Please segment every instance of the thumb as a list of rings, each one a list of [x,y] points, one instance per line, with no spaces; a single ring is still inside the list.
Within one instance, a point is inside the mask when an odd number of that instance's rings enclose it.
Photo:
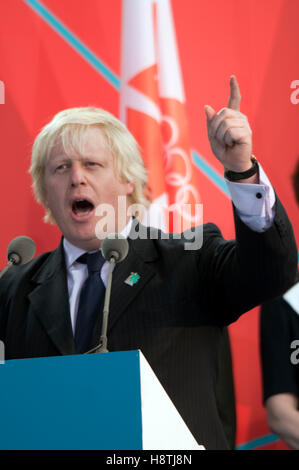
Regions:
[[[216,114],[216,112],[211,106],[207,105],[204,106],[204,107],[207,119],[208,124],[213,118]]]

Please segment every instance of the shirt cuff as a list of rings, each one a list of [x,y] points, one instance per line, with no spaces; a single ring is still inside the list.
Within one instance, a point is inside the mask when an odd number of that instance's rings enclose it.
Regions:
[[[241,220],[253,230],[260,232],[267,230],[271,225],[274,219],[275,213],[274,204],[275,206],[275,195],[274,190],[270,182],[261,165],[259,164],[259,184],[250,184],[231,182],[225,178],[226,183],[233,203]]]

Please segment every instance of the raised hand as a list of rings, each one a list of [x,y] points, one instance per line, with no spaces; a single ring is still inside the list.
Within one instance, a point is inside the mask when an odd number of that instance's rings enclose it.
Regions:
[[[246,116],[240,112],[240,108],[241,96],[238,83],[236,77],[232,76],[230,79],[230,94],[227,108],[221,109],[218,113],[210,106],[206,104],[205,109],[207,120],[207,126],[208,136],[212,150],[217,159],[221,162],[226,169],[238,172],[242,172],[248,170],[252,165],[251,159],[252,149],[252,133]]]

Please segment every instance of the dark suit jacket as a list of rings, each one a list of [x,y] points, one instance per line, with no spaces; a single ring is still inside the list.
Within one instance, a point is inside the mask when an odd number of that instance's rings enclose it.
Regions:
[[[196,251],[184,251],[184,240],[139,239],[130,241],[130,249],[127,258],[118,265],[114,273],[108,331],[108,347],[109,351],[141,349],[167,392],[196,439],[209,449],[224,449],[227,445],[217,406],[216,393],[220,344],[224,326],[236,320],[239,316],[267,299],[280,295],[293,284],[297,265],[297,250],[290,223],[279,201],[277,201],[275,221],[270,229],[263,233],[252,232],[236,215],[236,241],[225,241],[217,227],[212,224],[204,225],[203,247]],[[70,318],[65,264],[63,249],[61,244],[56,250],[43,254],[22,267],[13,267],[0,281],[0,337],[5,343],[6,359],[75,354],[75,349]],[[132,271],[140,275],[139,281],[132,287],[124,283]],[[100,333],[100,316],[94,331],[92,345],[97,345]]]

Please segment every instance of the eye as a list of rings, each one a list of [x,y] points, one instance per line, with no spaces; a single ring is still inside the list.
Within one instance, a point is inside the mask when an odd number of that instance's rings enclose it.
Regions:
[[[102,163],[98,162],[91,161],[87,161],[86,164],[86,166],[91,167],[101,167],[103,166]]]
[[[65,163],[63,164],[62,164],[56,167],[55,170],[56,171],[60,171],[65,169],[69,166]]]

